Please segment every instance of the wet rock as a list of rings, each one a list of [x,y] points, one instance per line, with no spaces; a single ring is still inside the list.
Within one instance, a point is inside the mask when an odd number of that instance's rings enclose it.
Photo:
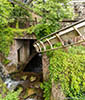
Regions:
[[[39,87],[40,89],[40,86],[41,82],[36,82],[34,85],[34,87],[38,89]]]
[[[30,78],[30,82],[34,82],[37,78],[35,76],[31,76]]]
[[[8,72],[8,74],[12,73],[17,71],[16,65],[12,64],[8,64],[6,67],[6,69]]]
[[[4,83],[5,83],[7,87],[10,91],[14,91],[14,89],[16,89],[19,84],[23,82],[24,81],[17,81],[10,79],[12,78],[7,78]]]
[[[28,90],[28,96],[30,96],[34,94],[36,94],[36,90],[31,88],[29,89]]]

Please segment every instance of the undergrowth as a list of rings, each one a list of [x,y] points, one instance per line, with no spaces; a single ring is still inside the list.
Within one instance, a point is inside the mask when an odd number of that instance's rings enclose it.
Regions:
[[[0,100],[19,100],[19,97],[20,91],[15,91],[17,92],[8,92],[6,97],[2,98],[1,94],[0,96]]]
[[[11,46],[13,42],[15,37],[25,36],[23,35],[28,34],[32,34],[30,33],[29,32],[29,28],[27,29],[19,29],[13,28],[7,27],[9,28],[3,28],[3,31],[1,28],[0,33],[0,52],[4,54],[6,56],[8,56],[10,50],[10,46]]]
[[[3,82],[1,78],[0,79],[0,100],[19,100],[19,95],[21,91],[20,87],[17,91],[9,91],[6,86]]]
[[[45,82],[42,87],[43,87],[44,91],[44,94],[45,100],[50,100],[52,84],[52,81],[53,79],[56,84],[59,83],[60,83],[63,91],[66,97],[73,98],[81,98],[81,100],[84,100],[85,98],[85,47],[81,46],[73,46],[75,47],[70,47],[68,50],[68,52],[66,52],[63,50],[59,50],[53,51],[49,53],[48,54],[48,55],[50,59],[50,64],[49,69],[50,73],[49,77],[50,75],[48,82]],[[74,100],[76,99],[71,99]]]

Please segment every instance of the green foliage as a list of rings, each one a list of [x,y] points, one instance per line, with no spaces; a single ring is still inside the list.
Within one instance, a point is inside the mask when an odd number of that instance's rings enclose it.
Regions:
[[[7,88],[5,84],[3,82],[1,78],[0,79],[0,100],[19,100],[19,96],[22,90],[20,87],[17,91],[12,91],[10,92]]]
[[[12,41],[10,40],[13,40],[14,33],[9,29],[5,28],[7,29],[4,28],[3,30],[0,30],[0,52],[5,53],[7,55],[9,51],[10,48],[8,47],[11,45]]]
[[[0,96],[0,100],[19,100],[18,95],[19,97],[20,91],[19,89],[18,91],[14,92],[8,92],[7,96],[3,98],[1,97],[3,96]]]
[[[46,0],[44,3],[43,0],[37,0],[37,2],[36,0],[34,4],[33,2],[32,10],[37,13],[37,14],[42,16],[42,19],[40,20],[40,24],[36,25],[34,28],[34,33],[36,33],[37,37],[40,38],[49,34],[58,30],[59,28],[60,30],[60,25],[59,21],[61,21],[65,18],[70,18],[70,20],[73,16],[73,12],[71,11],[73,11],[69,3],[69,5],[67,4],[69,0],[63,0],[61,4],[61,0],[55,1],[57,0]]]
[[[41,88],[43,89],[43,94],[44,92],[43,96],[45,99],[43,100],[50,100],[51,92],[51,88],[52,88],[51,84],[51,80],[46,81],[48,82],[43,82],[43,84],[41,84]]]
[[[2,52],[6,57],[8,55],[10,50],[10,47],[12,44],[15,36],[16,37],[20,36],[18,37],[23,36],[24,36],[24,33],[28,33],[28,29],[18,29],[7,27],[9,28],[4,28],[0,30],[0,52]]]
[[[45,18],[47,18],[51,20],[56,20],[57,21],[62,19],[63,18],[71,18],[72,16],[72,9],[69,3],[69,6],[67,3],[71,0],[63,0],[61,4],[61,0],[56,0],[58,1],[54,0],[46,0],[44,3],[43,0],[38,0],[34,3],[33,8],[33,10],[37,13],[44,17]]]
[[[7,25],[9,21],[9,17],[12,10],[12,8],[9,2],[7,1],[9,0],[0,0],[0,28],[1,28],[6,25]]]
[[[63,90],[65,94],[67,97],[71,97],[82,98],[83,94],[84,96],[85,90],[85,54],[84,50],[85,52],[85,47],[79,46],[81,47],[73,47],[69,48],[68,52],[66,54],[66,52],[62,50],[58,50],[53,52],[49,54],[50,60],[50,68],[49,66],[50,74],[50,79],[52,79],[56,82],[60,82]]]
[[[40,23],[42,24],[38,24],[34,26],[29,27],[27,30],[28,33],[30,34],[35,33],[35,34],[37,38],[37,39],[41,39],[40,38],[50,34],[50,33],[55,32],[53,31],[60,28],[60,26],[57,22],[56,27],[53,25],[45,23]]]
[[[30,12],[26,10],[21,7],[20,7],[17,5],[16,4],[13,8],[13,11],[11,13],[11,17],[16,18],[14,19],[21,18],[30,17],[30,21],[32,19],[30,15],[32,14],[28,13]]]
[[[22,25],[23,26],[26,22],[30,20],[31,22],[32,18],[32,17],[29,11],[23,8],[23,6],[25,7],[27,7],[27,5],[25,5],[19,2],[18,5],[15,5],[13,8],[12,5],[8,2],[6,1],[8,0],[4,0],[4,3],[2,0],[0,1],[1,9],[4,9],[2,10],[4,11],[0,10],[0,14],[2,14],[2,16],[0,16],[1,20],[0,18],[1,24],[0,22],[1,26],[0,27],[1,27],[4,25],[8,25],[6,24],[11,22],[7,19],[11,19],[12,22],[15,22],[11,24],[16,24],[16,28],[18,28],[14,30],[13,28],[9,28],[8,26],[6,27],[1,28],[0,30],[0,52],[1,52],[7,56],[9,52],[10,48],[9,48],[11,45],[14,37],[21,34],[22,33],[31,33],[29,34],[35,33],[38,39],[39,38],[40,38],[49,34],[55,31],[60,28],[59,22],[57,22],[63,19],[64,18],[70,17],[68,18],[70,18],[72,14],[72,12],[70,12],[70,8],[69,7],[66,3],[67,0],[63,1],[64,3],[64,7],[59,1],[59,0],[57,1],[59,2],[55,2],[55,0],[50,0],[50,4],[49,1],[49,0],[46,1],[44,5],[41,0],[35,2],[33,6],[32,7],[32,8],[36,13],[41,14],[42,18],[40,22],[40,24],[33,26],[32,26],[24,32],[22,32],[24,31],[19,29],[19,25]],[[20,4],[21,6],[22,4],[22,7],[17,6]],[[46,11],[42,11],[43,8]],[[6,14],[6,17],[3,17],[3,15],[5,16]],[[2,26],[2,21],[3,23],[3,24]],[[69,14],[66,13],[68,13],[69,11]]]
[[[2,97],[6,95],[8,91],[8,89],[7,89],[5,84],[3,82],[1,78],[0,79],[0,95],[2,95]],[[0,100],[1,100],[1,99],[0,98]]]
[[[11,61],[7,59],[5,59],[1,62],[5,65],[6,65],[10,63]]]
[[[18,25],[22,25],[22,27],[27,27],[24,25],[28,22],[31,23],[32,19],[31,13],[27,10],[23,9],[23,7],[18,7],[20,6],[16,5],[13,7],[13,10],[10,14],[10,18],[15,22],[12,24],[16,24],[16,28]]]
[[[18,98],[21,91],[21,89],[18,89],[20,90],[13,92],[15,91],[11,92],[9,91],[6,86],[3,82],[1,78],[0,79],[0,100],[19,100],[19,98]]]
[[[43,24],[39,24],[34,27],[34,32],[37,36],[38,39],[52,33],[53,32],[57,29],[61,28],[60,27],[58,23],[55,24],[57,25],[45,23],[41,23]]]
[[[69,49],[69,53],[76,54],[85,54],[85,48],[82,46],[74,46],[74,47]]]
[[[11,44],[12,44],[14,37],[20,36],[22,35],[23,37],[24,33],[26,33],[24,34],[28,33],[28,29],[19,29],[19,24],[23,24],[21,25],[24,26],[22,25],[28,21],[31,21],[32,20],[31,15],[28,11],[16,5],[15,4],[15,8],[14,6],[13,8],[10,2],[7,1],[9,0],[3,0],[5,1],[1,0],[0,1],[0,52],[4,54],[6,57],[9,53]],[[9,23],[11,23],[11,21],[13,25],[15,22],[16,26],[17,29],[14,29],[9,27]],[[6,63],[8,63],[7,59],[5,62]]]

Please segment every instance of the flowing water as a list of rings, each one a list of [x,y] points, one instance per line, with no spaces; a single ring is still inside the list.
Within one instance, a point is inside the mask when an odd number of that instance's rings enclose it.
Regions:
[[[16,81],[10,78],[12,77],[10,75],[6,75],[4,74],[5,70],[3,65],[0,63],[0,76],[3,81],[6,85],[9,90],[12,91],[23,81]]]
[[[12,79],[10,75],[5,75],[5,73],[4,75],[5,71],[4,67],[5,69],[4,64],[3,66],[0,62],[0,76],[2,80],[6,85],[10,92],[11,91],[12,91],[16,89],[19,85],[24,83],[25,81],[24,80],[20,80],[16,81],[17,80]],[[37,99],[29,97],[29,98],[24,99],[26,100],[39,100],[41,99]],[[27,84],[28,84],[28,83],[27,82]],[[25,85],[26,85],[26,84],[25,83]]]
[[[37,100],[35,99],[27,98],[29,99],[24,99],[27,100]]]

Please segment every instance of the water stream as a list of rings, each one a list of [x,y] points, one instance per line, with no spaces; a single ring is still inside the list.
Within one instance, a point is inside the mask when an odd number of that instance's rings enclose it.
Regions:
[[[4,75],[5,71],[4,67],[5,69],[4,64],[3,66],[0,62],[0,78],[2,79],[3,83],[5,83],[9,91],[14,91],[19,85],[24,83],[24,80],[21,80],[17,81],[13,79],[12,79],[10,75],[5,75],[5,73]],[[24,99],[27,100],[38,100],[38,99],[27,97],[29,98]]]
[[[32,99],[29,98],[27,99],[24,100],[34,100],[36,99]]]
[[[4,67],[5,69],[4,64],[3,66],[0,62],[0,76],[2,80],[6,85],[9,90],[12,91],[22,82],[24,81],[16,81],[12,79],[10,75],[6,75],[4,74],[5,70]]]

